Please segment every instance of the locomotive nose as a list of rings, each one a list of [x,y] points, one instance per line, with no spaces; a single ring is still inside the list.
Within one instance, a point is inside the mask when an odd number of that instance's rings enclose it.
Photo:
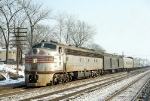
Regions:
[[[36,55],[39,51],[39,49],[35,48],[33,50],[34,55],[35,53]]]

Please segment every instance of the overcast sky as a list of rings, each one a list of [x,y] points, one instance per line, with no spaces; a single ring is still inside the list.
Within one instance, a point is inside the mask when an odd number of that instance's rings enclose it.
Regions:
[[[79,20],[87,22],[90,25],[94,26],[97,30],[97,34],[94,38],[94,42],[98,44],[104,48],[108,53],[115,53],[120,54],[124,53],[124,55],[131,56],[148,59],[150,60],[150,0],[38,0],[38,1],[43,3],[45,7],[48,7],[52,9],[52,13],[55,14],[59,12],[65,12],[69,15],[73,15],[77,16]]]

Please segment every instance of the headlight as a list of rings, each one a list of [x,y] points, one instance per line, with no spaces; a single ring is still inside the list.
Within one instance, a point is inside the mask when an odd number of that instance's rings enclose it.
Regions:
[[[32,63],[37,63],[37,58],[33,58],[32,61]]]
[[[34,55],[35,54],[39,53],[39,49],[35,48],[33,50]]]

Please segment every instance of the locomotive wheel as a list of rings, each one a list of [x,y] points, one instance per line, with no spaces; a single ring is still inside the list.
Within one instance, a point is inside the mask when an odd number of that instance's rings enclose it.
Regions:
[[[103,76],[103,73],[100,73],[101,76]]]
[[[53,82],[54,80],[53,84],[55,85],[58,84],[58,79],[56,78],[54,78]]]
[[[69,82],[70,80],[68,73],[66,76],[66,82]]]
[[[55,76],[54,74],[53,79],[53,84],[55,85],[59,83],[59,80],[56,74]]]
[[[69,81],[72,81],[72,77],[73,76],[69,75]]]
[[[91,78],[91,74],[89,74],[89,78]]]
[[[99,76],[98,75],[97,71],[95,74],[95,77]]]
[[[94,78],[95,77],[94,72],[92,72],[91,77]]]

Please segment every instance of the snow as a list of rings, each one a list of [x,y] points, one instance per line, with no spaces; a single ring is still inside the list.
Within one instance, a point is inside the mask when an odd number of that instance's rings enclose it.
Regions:
[[[111,100],[112,101],[118,101],[123,100],[121,99],[127,100],[127,97],[130,101],[134,100],[132,99],[137,95],[135,94],[139,94],[138,93],[143,86],[149,78],[149,74],[148,76],[147,74],[145,78],[143,78],[136,83],[131,86],[122,93]]]
[[[141,87],[146,81],[147,78],[148,78],[149,78],[150,70],[147,70],[147,71],[138,75],[136,75],[130,78],[123,80],[120,82],[114,83],[110,85],[105,87],[105,86],[92,92],[86,93],[86,91],[83,95],[83,93],[79,96],[76,97],[76,95],[72,98],[75,98],[71,100],[73,101],[104,101],[106,99],[116,91],[117,91],[127,85],[133,81],[137,79],[141,76],[147,73],[149,73],[148,74],[146,79],[142,79],[144,81],[140,81],[136,84],[141,84],[139,85],[134,85],[130,87],[129,91],[126,91],[119,96],[113,99],[115,101],[120,101],[120,99],[129,98],[129,97],[132,98],[138,92]],[[11,99],[15,101],[36,96],[43,94],[49,93],[55,91],[62,89],[73,87],[77,86],[83,83],[87,83],[85,82],[83,82],[79,84],[73,84],[69,83],[65,85],[61,85],[63,86],[59,88],[57,86],[50,89],[44,89],[43,87],[43,90],[25,93],[23,94],[17,94],[8,98],[3,98],[4,101],[10,100]],[[9,72],[16,73],[16,70],[17,66],[15,65],[9,65],[3,64],[1,65],[0,66],[0,74],[4,76],[6,79],[7,80],[0,81],[0,86],[14,83],[23,82],[24,80],[24,78],[18,78],[20,79],[14,80],[10,79],[8,73]],[[41,98],[37,99],[32,99],[32,101],[45,100],[43,101],[52,100],[54,98],[67,94],[77,91],[93,86],[93,85],[94,84],[90,84],[84,87],[80,87],[76,89],[69,91],[56,94]],[[21,71],[19,71],[19,75],[22,75],[24,77],[24,66],[19,66],[19,69],[20,67]],[[125,99],[125,101],[130,101],[129,99]],[[96,82],[94,85],[97,85]],[[124,97],[122,96],[127,95]],[[63,100],[65,101],[65,99]]]
[[[9,72],[16,74],[17,74],[16,68],[18,67],[16,65],[12,65],[0,64],[0,74],[4,76],[6,80],[0,81],[0,86],[10,84],[22,82],[26,81],[24,79],[24,78],[19,78],[16,80],[10,79],[8,73]],[[19,69],[21,69],[21,71],[18,71],[18,74],[23,76],[24,77],[24,66],[19,66]]]
[[[146,73],[150,72],[150,69],[149,71],[142,73],[138,75],[136,75],[130,78],[124,80],[120,82],[114,83],[111,85],[104,87],[101,89],[96,90],[92,92],[83,94],[84,95],[80,96],[77,98],[71,101],[105,101],[105,99],[106,99],[115,92],[131,83],[132,82],[137,79],[141,76],[145,74]],[[127,91],[122,95],[125,96],[126,94],[126,100],[123,101],[130,101],[134,95],[138,92],[141,86],[144,85],[144,84],[149,77],[149,75],[147,75],[147,79],[145,79],[141,82],[140,80],[138,83],[135,84],[140,84],[140,86],[138,85],[135,89],[135,85],[131,87],[130,87],[129,91]],[[111,101],[120,101],[119,97],[113,100]],[[130,99],[130,100],[128,99],[129,97]],[[136,93],[135,91],[136,89]],[[132,91],[134,92],[131,92]]]

